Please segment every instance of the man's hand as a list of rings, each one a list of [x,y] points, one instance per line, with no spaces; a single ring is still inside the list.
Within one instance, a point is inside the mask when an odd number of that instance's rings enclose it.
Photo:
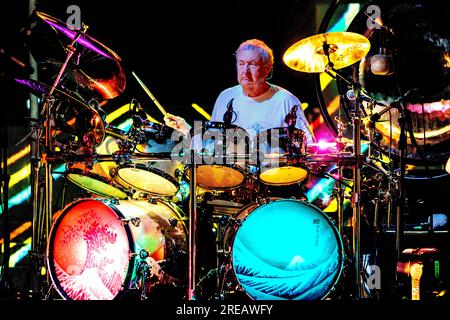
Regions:
[[[180,117],[167,113],[167,116],[164,117],[165,124],[170,127],[179,131],[184,134],[186,134],[190,131],[191,127],[186,121],[184,118]]]

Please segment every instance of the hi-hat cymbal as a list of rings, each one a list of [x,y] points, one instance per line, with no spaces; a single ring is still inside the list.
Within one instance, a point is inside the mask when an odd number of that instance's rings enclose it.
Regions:
[[[324,72],[328,64],[328,58],[324,50],[324,44],[329,45],[329,58],[336,70],[349,66],[363,58],[370,51],[370,41],[365,37],[359,34],[350,32],[329,32],[315,35],[301,40],[289,47],[283,57],[284,63],[289,67],[297,71],[312,73],[320,72]]]
[[[115,98],[125,90],[126,84],[125,73],[120,64],[121,59],[115,52],[85,33],[80,36],[75,44],[76,51],[66,69],[61,81],[68,89],[78,92],[83,96],[100,100]],[[40,79],[47,83],[53,83],[67,56],[67,47],[77,35],[77,31],[69,29],[67,25],[61,21],[42,12],[36,12],[38,19],[30,33],[27,42],[31,52],[38,64]]]

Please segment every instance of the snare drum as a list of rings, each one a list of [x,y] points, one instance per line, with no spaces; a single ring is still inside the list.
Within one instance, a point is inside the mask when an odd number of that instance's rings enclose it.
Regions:
[[[258,159],[259,171],[259,178],[262,183],[275,186],[283,186],[298,183],[306,179],[308,175],[308,171],[302,167],[302,157],[306,155],[307,145],[306,137],[303,131],[296,128],[278,127],[263,131],[256,135],[253,142],[253,150]]]
[[[183,169],[182,163],[171,159],[172,150],[178,142],[176,138],[183,136],[171,128],[165,125],[149,122],[144,126],[137,129],[139,138],[130,163],[123,164],[118,167],[116,179],[120,184],[132,189],[145,192],[155,196],[174,196],[178,191],[180,187],[179,182]]]
[[[66,176],[68,180],[80,187],[99,196],[123,199],[127,198],[127,192],[125,187],[117,183],[113,178],[118,166],[114,161],[94,161],[92,167],[93,168],[88,168],[85,162],[68,163],[66,166]],[[120,150],[119,146],[121,139],[125,139],[126,133],[119,129],[111,127],[107,129],[109,133],[104,140],[95,150],[95,154],[102,156],[111,156],[116,152]]]
[[[145,267],[152,280],[157,279],[157,283],[171,285],[184,283],[187,273],[187,253],[186,227],[184,223],[184,214],[176,205],[158,200],[151,204],[145,201],[123,200],[115,203],[109,200],[81,199],[67,205],[54,220],[50,233],[47,251],[48,267],[52,282],[60,295],[65,299],[78,300],[112,300],[123,290],[139,288],[142,284],[139,275],[143,272],[140,268]]]
[[[271,200],[264,204],[251,204],[243,208],[239,213],[235,215],[224,231],[224,249],[230,253],[232,276],[238,288],[242,289],[252,300],[311,300],[324,299],[336,285],[341,275],[344,264],[344,250],[341,237],[332,221],[318,208],[304,201],[291,199]]]

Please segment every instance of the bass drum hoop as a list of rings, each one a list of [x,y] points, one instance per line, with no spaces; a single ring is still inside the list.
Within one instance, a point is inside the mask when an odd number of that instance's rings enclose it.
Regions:
[[[236,282],[238,290],[244,292],[251,300],[255,300],[244,288],[239,281],[235,271],[234,264],[233,253],[234,243],[239,226],[241,224],[257,209],[266,205],[280,201],[292,201],[299,202],[312,208],[323,216],[333,231],[333,233],[338,241],[337,241],[339,257],[340,257],[339,269],[334,278],[330,287],[325,295],[319,300],[323,300],[334,290],[340,279],[344,268],[345,258],[345,254],[343,242],[336,227],[331,219],[318,208],[310,203],[303,200],[278,198],[268,198],[267,202],[261,203],[254,202],[243,207],[235,216],[236,220],[241,214],[245,215],[239,224],[231,222],[231,226],[227,226],[224,232],[223,244],[227,245],[227,240],[231,237],[231,241],[230,246],[224,249],[229,250],[230,254],[230,260],[229,264],[232,274],[233,280]],[[229,236],[230,231],[232,234]]]
[[[54,248],[54,239],[57,230],[63,219],[68,212],[77,205],[86,201],[96,201],[101,203],[112,210],[117,215],[119,219],[124,219],[126,218],[115,205],[111,203],[109,205],[104,202],[109,200],[86,198],[84,199],[80,199],[73,202],[66,206],[55,219],[55,222],[52,227],[49,234],[49,241],[47,247],[47,263],[51,280],[59,294],[66,300],[72,300],[63,289],[55,272],[53,264],[54,258],[53,250]],[[130,282],[135,263],[135,256],[130,253],[136,252],[135,244],[130,227],[126,224],[121,224],[124,228],[127,237],[130,256],[129,262],[124,282],[121,286],[125,289]]]

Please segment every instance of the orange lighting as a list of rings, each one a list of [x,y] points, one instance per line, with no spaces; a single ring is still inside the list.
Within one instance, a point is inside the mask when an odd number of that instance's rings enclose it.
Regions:
[[[33,224],[29,221],[24,223],[23,224],[10,233],[10,239],[12,240],[29,229],[32,225]],[[4,238],[0,238],[0,244],[1,246],[4,242]]]
[[[27,146],[18,152],[14,154],[7,159],[7,164],[8,166],[13,164],[19,160],[23,157],[30,153],[30,145],[27,145]],[[3,167],[3,166],[1,163],[1,167]]]

